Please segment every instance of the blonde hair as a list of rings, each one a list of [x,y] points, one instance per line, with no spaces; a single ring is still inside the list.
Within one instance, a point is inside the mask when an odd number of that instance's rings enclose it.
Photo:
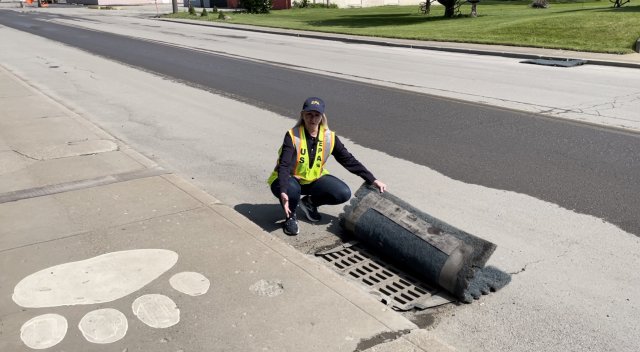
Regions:
[[[296,128],[302,125],[303,127],[304,125],[304,118],[303,118],[305,111],[301,111],[300,114],[300,116],[298,120],[294,126],[294,128]],[[323,113],[322,116],[321,124],[324,128],[329,129],[328,123],[328,119],[326,115],[326,114]]]

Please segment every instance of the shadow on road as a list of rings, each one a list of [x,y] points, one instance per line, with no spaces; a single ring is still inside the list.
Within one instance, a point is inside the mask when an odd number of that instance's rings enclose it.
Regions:
[[[314,254],[320,251],[332,248],[354,239],[345,232],[340,225],[338,217],[324,213],[321,220],[317,222],[309,222],[301,211],[298,212],[298,216],[300,229],[300,234],[296,236],[288,236],[279,231],[282,227],[284,216],[281,206],[277,203],[269,204],[249,204],[245,203],[236,205],[234,209],[267,232],[272,233],[281,238],[301,252],[307,254]]]
[[[282,227],[281,226],[280,221],[284,218],[282,207],[278,204],[251,204],[243,203],[235,206],[234,209],[247,218],[259,226],[264,230],[268,232],[271,232]]]
[[[267,232],[271,232],[282,227],[281,223],[284,219],[284,214],[280,205],[276,203],[272,204],[251,204],[243,203],[235,206],[234,209],[255,223]],[[327,231],[338,236],[343,236],[343,231],[339,224],[339,219],[334,216],[326,214],[321,214],[322,218],[319,222],[312,223],[307,220],[302,212],[298,211],[297,215],[300,222],[312,224],[318,226],[326,226]]]

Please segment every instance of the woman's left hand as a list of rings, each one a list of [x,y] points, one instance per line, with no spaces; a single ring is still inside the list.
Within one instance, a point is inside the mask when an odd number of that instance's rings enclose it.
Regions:
[[[387,188],[386,184],[382,182],[379,180],[375,180],[373,183],[374,186],[379,189],[380,193],[384,193],[384,192]]]

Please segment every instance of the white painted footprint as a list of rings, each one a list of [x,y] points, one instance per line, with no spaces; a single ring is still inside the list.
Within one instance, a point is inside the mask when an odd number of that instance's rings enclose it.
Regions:
[[[62,306],[95,304],[112,302],[137,291],[159,277],[173,267],[178,259],[178,254],[170,250],[156,249],[139,249],[108,253],[84,260],[50,267],[27,276],[17,284],[12,297],[15,303],[26,308],[49,308]],[[95,310],[88,313],[80,320],[78,327],[87,341],[100,344],[114,343],[125,336],[128,328],[128,321],[123,313],[115,309],[108,308]],[[64,340],[68,327],[66,318],[57,314],[44,314],[34,317],[22,325],[20,337],[24,344],[33,349],[45,349],[53,346]],[[138,297],[132,304],[133,313],[140,321],[153,328],[166,328],[177,324],[180,319],[180,311],[176,305],[169,297],[159,294],[149,294]],[[169,281],[171,286],[178,291],[191,296],[205,295],[210,286],[209,280],[201,274],[193,272],[182,272],[172,276]]]

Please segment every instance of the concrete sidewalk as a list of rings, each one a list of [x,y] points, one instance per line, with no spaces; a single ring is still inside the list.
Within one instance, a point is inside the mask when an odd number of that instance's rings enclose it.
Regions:
[[[316,259],[304,255],[265,232],[227,206],[139,154],[0,66],[0,253],[0,351],[29,351],[29,347],[66,351],[451,351],[450,347],[373,298],[360,287],[348,282]],[[194,293],[182,287],[191,283],[186,278],[181,286],[173,280],[182,272],[202,274],[198,286],[208,280],[211,286]],[[154,298],[140,310],[131,309],[143,298]],[[160,253],[176,259],[162,269],[157,263],[166,263]],[[26,287],[34,279],[34,286]]]
[[[185,24],[223,28],[308,38],[339,41],[343,42],[419,49],[482,55],[498,56],[523,59],[551,59],[566,60],[573,59],[586,60],[587,64],[633,68],[640,68],[640,53],[634,53],[622,55],[573,51],[567,50],[509,46],[503,45],[492,45],[468,43],[444,42],[359,36],[342,34],[263,27],[247,25],[184,19],[158,18],[158,20]]]
[[[102,11],[107,16],[124,16],[152,18],[162,21],[202,26],[215,27],[281,35],[365,44],[462,53],[480,55],[498,56],[523,59],[550,59],[567,60],[572,59],[585,60],[587,64],[633,68],[640,68],[640,52],[632,53],[623,55],[530,47],[522,47],[503,45],[495,45],[402,39],[362,36],[323,32],[264,27],[230,23],[183,19],[155,18],[159,15],[167,14],[172,12],[172,4],[160,4],[156,5],[146,5],[116,6],[117,11]],[[33,8],[34,11],[46,11],[54,13],[71,9],[83,9],[83,6],[68,5],[58,4],[46,9]],[[15,7],[15,0],[8,0],[6,7]],[[636,51],[640,46],[640,37],[635,45]],[[196,12],[200,13],[202,8],[196,8]],[[179,7],[179,11],[184,11],[184,7]],[[96,9],[91,11],[101,11]]]

